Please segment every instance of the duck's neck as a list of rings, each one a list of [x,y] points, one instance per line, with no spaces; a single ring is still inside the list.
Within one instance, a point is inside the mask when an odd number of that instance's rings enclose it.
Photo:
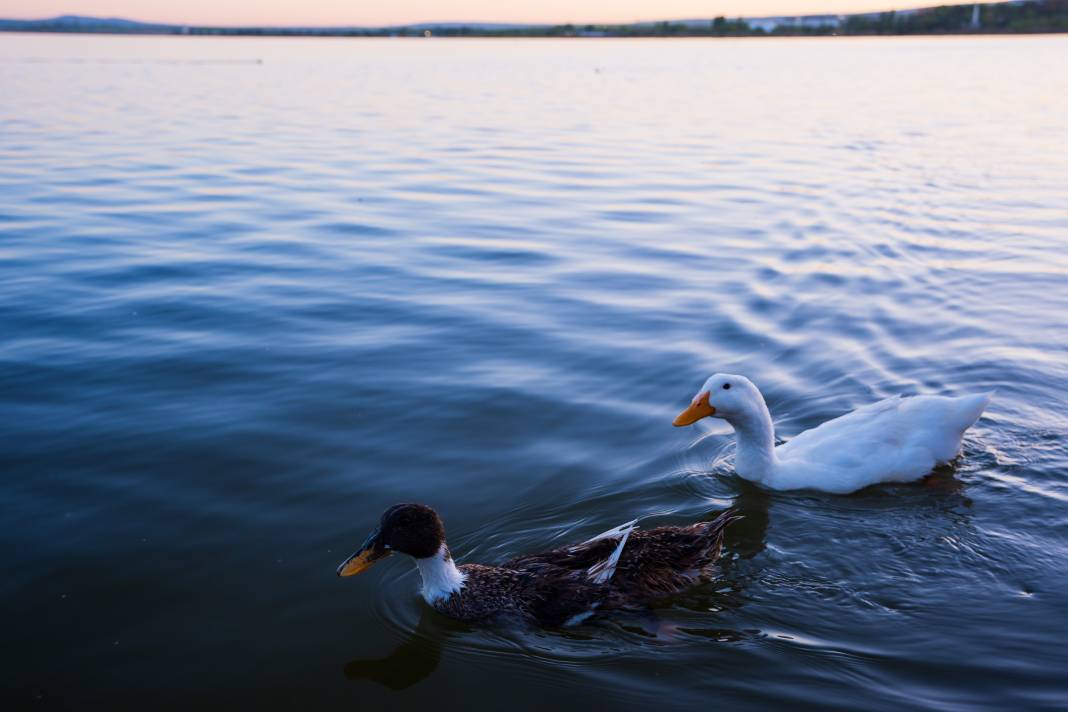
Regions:
[[[455,565],[447,546],[443,543],[436,554],[430,557],[415,559],[422,581],[421,593],[426,601],[431,604],[446,598],[458,591],[463,587],[465,576]]]
[[[759,408],[754,408],[752,412],[728,420],[737,432],[736,472],[743,478],[768,485],[774,477],[778,461],[774,449],[774,428],[768,408],[762,402]]]

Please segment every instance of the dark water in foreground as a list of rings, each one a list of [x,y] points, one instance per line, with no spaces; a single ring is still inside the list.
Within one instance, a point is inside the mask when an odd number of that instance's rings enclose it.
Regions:
[[[1068,122],[1065,38],[582,42],[243,40],[2,36],[0,40],[0,445],[4,697],[23,706],[256,706],[269,709],[454,707],[531,709],[764,707],[1053,709],[1068,706]],[[440,509],[459,560],[486,562],[588,536],[640,515],[647,525],[689,522],[735,505],[748,517],[731,530],[722,581],[669,601],[652,621],[610,620],[564,632],[468,629],[429,613],[416,595],[416,572],[396,557],[360,578],[337,580],[333,571],[390,503],[416,499]],[[876,487],[849,497],[762,493],[733,476],[727,427],[674,430],[669,421],[714,370],[745,372],[763,388],[783,439],[886,394],[1000,389],[991,410],[967,436],[963,460],[920,485]]]

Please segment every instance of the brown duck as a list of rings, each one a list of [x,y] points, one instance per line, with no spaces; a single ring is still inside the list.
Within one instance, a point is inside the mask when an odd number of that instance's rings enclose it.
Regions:
[[[354,554],[338,567],[338,576],[350,576],[363,572],[379,560],[397,551],[413,557],[422,577],[422,597],[439,612],[461,621],[476,622],[503,615],[517,616],[537,625],[548,627],[573,625],[597,613],[640,609],[659,598],[673,594],[711,576],[713,565],[719,557],[725,527],[739,517],[729,510],[710,521],[684,526],[665,526],[641,532],[633,521],[579,544],[561,547],[544,553],[519,556],[496,566],[473,564],[455,565],[446,543],[444,527],[439,515],[427,505],[407,503],[393,506],[382,515],[380,523]]]

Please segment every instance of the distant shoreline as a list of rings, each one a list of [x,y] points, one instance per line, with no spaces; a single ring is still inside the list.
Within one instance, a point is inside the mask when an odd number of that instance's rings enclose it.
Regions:
[[[940,6],[908,10],[842,15],[806,15],[771,17],[694,19],[622,24],[570,24],[426,23],[381,27],[300,27],[244,26],[230,27],[152,23],[116,18],[101,18],[70,15],[38,20],[0,20],[0,32],[76,34],[199,36],[330,37],[462,37],[485,38],[619,38],[855,36],[934,36],[1023,35],[1068,33],[1068,0],[1010,0],[1003,2]]]
[[[108,30],[85,31],[81,30],[31,30],[0,28],[0,34],[159,37],[184,37],[203,38],[207,37],[276,38],[376,39],[386,40],[397,39],[531,39],[601,40],[622,39],[751,39],[802,38],[947,37],[959,37],[1054,36],[1068,33],[1066,29],[1019,31],[931,32],[891,33],[762,33],[714,35],[710,34],[607,34],[594,36],[581,34],[506,34],[472,33],[464,34],[434,33],[428,36],[422,33],[392,34],[370,33],[282,32],[259,31],[209,32],[160,32]]]

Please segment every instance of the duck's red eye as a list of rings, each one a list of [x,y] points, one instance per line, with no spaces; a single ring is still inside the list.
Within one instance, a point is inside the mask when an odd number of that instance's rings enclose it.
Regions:
[[[723,389],[726,390],[730,389],[731,385],[730,383],[724,383],[723,385]]]

